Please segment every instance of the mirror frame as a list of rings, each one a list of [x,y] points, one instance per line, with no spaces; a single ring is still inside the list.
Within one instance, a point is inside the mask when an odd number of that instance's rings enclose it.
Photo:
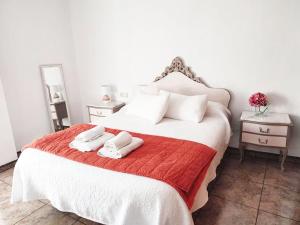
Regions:
[[[64,88],[65,94],[65,98],[67,113],[69,118],[70,124],[70,125],[72,124],[71,119],[70,113],[69,106],[68,96],[65,83],[64,74],[62,66],[62,64],[41,64],[43,65],[39,65],[40,72],[42,84],[44,92],[44,96],[46,101],[48,114],[50,125],[52,132],[56,132],[55,129],[53,122],[51,110],[50,106],[49,102],[50,104],[49,94],[47,89],[45,86],[45,79],[44,74],[45,76],[43,69],[46,68],[55,67],[59,67],[62,77],[62,81]]]

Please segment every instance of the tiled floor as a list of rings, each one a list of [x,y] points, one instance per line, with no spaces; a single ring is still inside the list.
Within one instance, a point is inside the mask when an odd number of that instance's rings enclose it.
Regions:
[[[286,163],[286,171],[282,173],[279,169],[277,161],[251,157],[248,157],[243,164],[239,164],[238,158],[233,154],[223,160],[222,169],[217,179],[210,188],[210,198],[207,205],[193,214],[195,225],[293,225],[300,224],[300,163]],[[60,212],[52,207],[47,200],[36,201],[32,202],[11,205],[9,202],[11,187],[13,168],[0,172],[0,225],[31,225],[35,224],[40,225],[91,225],[98,224],[79,217],[73,214]]]

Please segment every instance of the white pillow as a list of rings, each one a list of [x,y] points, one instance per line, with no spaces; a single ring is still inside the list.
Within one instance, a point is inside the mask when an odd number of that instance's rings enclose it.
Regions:
[[[139,93],[129,104],[125,106],[124,112],[128,114],[134,115],[148,120],[155,124],[159,122],[164,116],[168,108],[168,100],[169,94],[159,95],[151,95],[147,94]]]
[[[201,122],[203,118],[206,111],[207,105],[208,100],[207,95],[198,95],[188,96],[175,93],[169,93],[169,100],[168,109],[165,115],[165,117],[181,120],[188,121],[197,122],[197,123]],[[167,91],[161,91],[162,95]]]

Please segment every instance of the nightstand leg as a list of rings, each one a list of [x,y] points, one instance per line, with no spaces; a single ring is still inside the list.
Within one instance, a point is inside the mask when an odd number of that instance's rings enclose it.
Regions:
[[[284,171],[284,165],[287,155],[288,150],[286,149],[281,149],[282,154],[281,165],[281,171]]]
[[[240,163],[242,163],[244,159],[244,155],[245,153],[244,148],[245,148],[244,144],[240,144],[239,146],[240,154]]]
[[[280,163],[282,162],[283,154],[283,152],[280,148],[279,155],[279,159],[278,159]]]

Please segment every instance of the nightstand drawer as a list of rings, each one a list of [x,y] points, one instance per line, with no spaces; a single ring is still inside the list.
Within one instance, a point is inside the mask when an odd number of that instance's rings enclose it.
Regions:
[[[89,112],[91,115],[102,116],[104,117],[109,115],[113,114],[113,110],[112,109],[108,109],[100,108],[89,107]]]
[[[275,147],[287,147],[287,138],[285,137],[271,136],[267,136],[242,132],[242,142],[245,143],[253,144],[257,145]]]
[[[106,118],[103,117],[95,116],[94,115],[90,115],[90,123],[95,124],[101,124],[102,120]]]
[[[283,136],[287,136],[288,132],[288,126],[276,125],[269,125],[259,124],[253,123],[243,122],[243,131],[254,133],[262,134],[275,135]]]

